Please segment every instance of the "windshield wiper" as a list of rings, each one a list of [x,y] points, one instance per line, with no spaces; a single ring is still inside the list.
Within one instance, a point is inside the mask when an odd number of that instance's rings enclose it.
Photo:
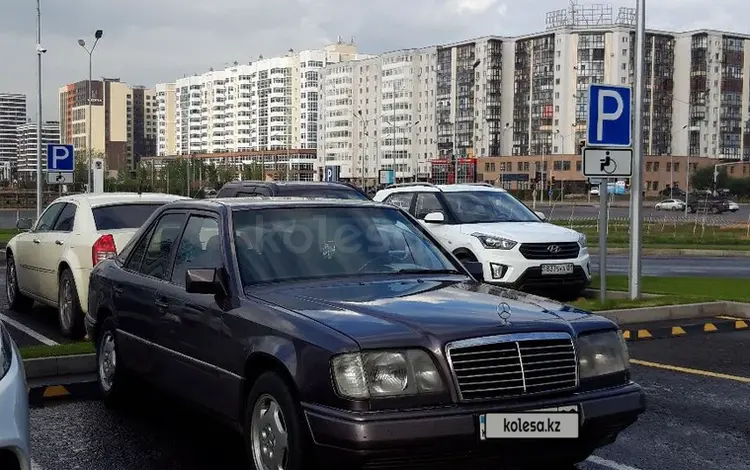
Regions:
[[[405,268],[396,271],[395,274],[465,274],[455,269],[437,269],[415,268]]]

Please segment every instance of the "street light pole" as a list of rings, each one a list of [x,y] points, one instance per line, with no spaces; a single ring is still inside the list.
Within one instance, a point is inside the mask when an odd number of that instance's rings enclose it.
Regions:
[[[88,111],[87,149],[87,192],[92,192],[92,122],[93,118],[92,113],[92,56],[98,42],[101,38],[103,34],[103,30],[96,30],[95,35],[95,39],[90,49],[86,47],[86,43],[83,39],[79,39],[78,44],[89,54],[89,75],[87,87]]]
[[[36,127],[37,151],[36,180],[36,216],[38,220],[41,215],[42,209],[43,190],[42,181],[42,141],[41,143],[42,134],[42,55],[45,51],[41,45],[41,9],[40,0],[37,0],[36,4],[37,10],[37,42],[36,46],[37,58],[37,83],[38,87],[37,92],[37,129]]]
[[[634,169],[631,180],[631,218],[629,272],[629,296],[632,301],[641,297],[642,249],[642,201],[643,133],[642,117],[644,88],[645,48],[645,12],[646,0],[637,0],[636,17],[636,39],[635,76],[633,104],[634,117],[633,121],[634,135],[633,167]]]

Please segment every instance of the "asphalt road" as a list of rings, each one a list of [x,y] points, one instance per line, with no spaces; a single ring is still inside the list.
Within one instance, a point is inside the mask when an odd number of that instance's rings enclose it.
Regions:
[[[746,352],[750,347],[750,332],[732,332],[630,343],[631,358],[651,365],[632,365],[634,377],[648,393],[648,411],[613,444],[596,452],[595,456],[576,468],[582,470],[662,470],[668,468],[683,470],[725,469],[730,470],[750,470],[747,454],[750,449],[750,368],[747,364]],[[139,393],[127,408],[117,411],[108,410],[98,401],[63,402],[49,404],[31,411],[32,443],[35,470],[107,470],[114,468],[121,470],[222,470],[247,469],[241,439],[230,431],[184,406],[148,390]],[[659,367],[684,367],[687,371],[665,370]]]
[[[718,215],[706,214],[691,214],[685,215],[683,211],[657,211],[651,205],[642,209],[642,217],[646,220],[657,221],[664,220],[682,222],[694,222],[698,220],[701,224],[704,220],[707,225],[724,225],[750,223],[750,211],[747,206],[741,206],[737,212],[729,212]],[[590,205],[581,205],[559,204],[552,207],[545,205],[538,205],[537,210],[543,212],[550,220],[572,220],[595,219],[599,217],[599,207],[597,202]],[[629,220],[629,207],[611,207],[609,213],[610,220],[619,220],[624,221]]]
[[[646,276],[688,276],[711,277],[722,277],[726,278],[737,277],[750,278],[750,263],[748,257],[660,257],[650,256],[642,258],[642,273]],[[628,255],[607,255],[607,274],[628,274]],[[599,273],[599,254],[591,255],[592,271]]]

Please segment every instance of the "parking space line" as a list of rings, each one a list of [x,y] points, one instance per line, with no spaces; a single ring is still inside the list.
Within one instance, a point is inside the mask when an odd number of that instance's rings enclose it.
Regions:
[[[4,314],[0,313],[0,320],[18,330],[44,344],[48,346],[55,346],[59,345],[59,343],[37,332],[23,324],[11,318]]]
[[[685,373],[702,376],[722,379],[735,381],[743,383],[750,383],[750,377],[746,377],[720,373],[703,370],[671,365],[639,360],[635,359],[631,359],[629,363],[647,367]]]
[[[615,470],[641,470],[636,467],[631,466],[627,465],[617,462],[605,459],[592,455],[586,460],[589,462],[597,465]]]

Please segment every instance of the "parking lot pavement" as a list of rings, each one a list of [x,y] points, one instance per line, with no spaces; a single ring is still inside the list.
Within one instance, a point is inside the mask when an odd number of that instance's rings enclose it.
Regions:
[[[5,289],[5,268],[4,263],[0,267],[0,287],[2,287],[2,294],[0,294],[0,319],[7,327],[12,337],[19,347],[42,345],[54,345],[69,342],[59,332],[58,321],[56,311],[52,308],[36,305],[31,311],[23,314],[9,309]]]
[[[729,469],[734,470],[750,470],[747,454],[750,449],[750,369],[745,354],[750,348],[750,331],[726,333],[699,334],[676,338],[642,341],[629,343],[634,378],[647,390],[649,410],[612,445],[600,450],[586,462],[578,466],[578,470],[661,470],[668,468],[683,470]],[[107,410],[99,401],[77,402],[62,402],[32,409],[32,443],[37,470],[107,470],[114,468],[121,470],[238,470],[247,468],[241,439],[215,422],[152,392],[140,392],[128,407],[119,411]]]

